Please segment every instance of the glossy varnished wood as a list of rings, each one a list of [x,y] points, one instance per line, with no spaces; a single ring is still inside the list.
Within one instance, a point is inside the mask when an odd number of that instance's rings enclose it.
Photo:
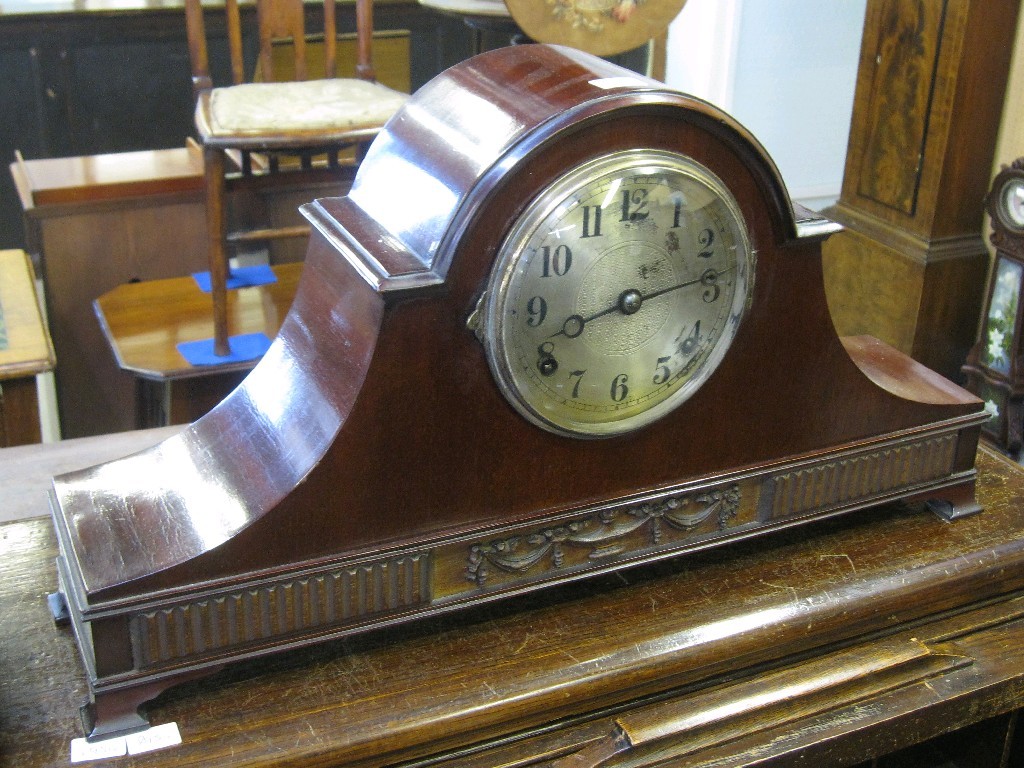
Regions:
[[[40,497],[51,482],[53,475],[90,466],[97,461],[107,461],[143,450],[180,431],[181,427],[168,427],[160,429],[129,431],[96,437],[68,439],[44,444],[35,444],[9,448],[0,453],[0,488],[3,488],[4,500],[0,513],[0,522],[8,522],[15,519],[39,516],[45,512],[45,500]]]
[[[746,130],[716,109],[573,50],[539,47],[502,49],[455,68],[419,91],[369,151],[349,197],[307,207],[316,228],[292,310],[269,353],[231,396],[192,427],[140,456],[59,477],[54,482],[54,522],[62,543],[61,582],[94,679],[98,720],[111,730],[130,726],[136,704],[181,674],[203,672],[228,660],[410,620],[618,569],[902,497],[944,497],[951,515],[974,513],[974,458],[982,403],[886,346],[842,342],[833,331],[821,283],[820,239],[828,228],[797,223],[778,173]],[[519,210],[566,170],[606,153],[640,146],[686,154],[721,178],[737,199],[758,257],[750,306],[726,359],[686,404],[642,431],[608,440],[567,440],[537,429],[515,414],[496,387],[471,320],[492,267],[493,256]],[[490,104],[486,126],[449,104]],[[672,521],[672,510],[693,505],[696,522]],[[375,166],[402,170],[399,185]],[[448,141],[453,131],[466,135],[466,144]]]
[[[409,627],[395,628],[266,661],[242,664],[165,694],[149,707],[154,724],[177,721],[185,743],[171,750],[118,761],[125,766],[269,766],[388,765],[433,755],[439,764],[459,767],[541,765],[576,754],[611,756],[607,765],[652,765],[688,756],[686,765],[736,765],[756,758],[768,765],[851,764],[1018,707],[1024,694],[1024,512],[1024,474],[993,453],[981,452],[979,493],[987,513],[947,524],[914,508],[886,508],[694,557],[685,558]],[[76,709],[87,693],[71,636],[52,627],[44,597],[52,589],[55,542],[46,519],[34,519],[0,527],[0,639],[6,652],[0,656],[0,749],[11,765],[66,766],[68,741],[79,734]],[[37,477],[56,467],[43,449],[35,454]],[[633,748],[604,748],[624,731]],[[80,462],[95,454],[91,441],[81,441]]]
[[[351,158],[341,157],[344,151],[364,146],[379,132],[383,121],[367,103],[375,99],[389,99],[394,95],[381,86],[374,94],[355,96],[354,120],[320,128],[280,128],[280,121],[269,120],[267,127],[225,131],[218,127],[213,117],[212,100],[215,86],[209,64],[204,13],[200,0],[186,0],[186,23],[196,105],[196,127],[203,150],[208,237],[208,259],[211,282],[214,350],[217,355],[228,355],[230,319],[226,285],[231,242],[240,239],[229,227],[227,204],[229,187],[255,188],[252,153],[269,154],[268,170],[274,172],[288,164],[311,174],[316,157],[320,174],[340,182],[345,173],[338,165],[351,165]],[[308,65],[305,4],[298,0],[256,0],[258,31],[258,72],[245,73],[242,24],[238,0],[228,0],[224,7],[231,63],[232,84],[237,86],[256,78],[269,81],[335,78],[337,62],[337,37],[335,0],[323,0],[322,71],[314,73]],[[356,12],[355,74],[358,79],[373,83],[375,76],[372,64],[373,0],[355,0]],[[259,240],[305,236],[306,229],[259,227]],[[285,74],[274,67],[276,43],[287,40],[293,56]],[[229,184],[224,177],[230,166],[225,159],[228,151],[240,153],[241,175]],[[253,235],[250,228],[241,238]]]
[[[212,338],[213,321],[209,308],[210,294],[201,292],[192,276],[120,285],[94,301],[96,318],[119,369],[131,374],[135,379],[137,400],[133,427],[142,428],[191,423],[211,410],[233,391],[259,360],[233,360],[207,365],[191,365],[178,350],[179,343]],[[290,308],[302,270],[302,263],[274,265],[275,282],[231,291],[227,295],[227,314],[239,334],[261,333],[273,340]]]
[[[55,373],[62,434],[71,438],[137,428],[140,424],[134,377],[118,368],[93,310],[94,300],[117,287],[130,282],[178,278],[207,268],[205,209],[202,196],[203,176],[201,152],[192,144],[176,149],[15,162],[10,169],[20,192],[33,251],[39,254],[50,328],[60,364]],[[299,222],[297,206],[318,195],[342,193],[348,187],[344,175],[330,183],[294,175],[289,184],[262,187],[255,198],[235,199],[231,207],[238,220],[245,220],[249,204],[265,212],[276,225],[291,226]],[[272,261],[292,259],[289,250],[271,247]],[[305,247],[301,239],[292,244],[301,258]]]
[[[29,164],[19,157],[11,167],[13,177],[22,199],[23,207],[27,212],[37,207],[96,202],[130,196],[163,195],[184,192],[199,192],[202,188],[202,158],[198,147],[191,145],[176,149],[156,150],[64,158],[34,160]]]
[[[236,362],[218,366],[191,366],[177,350],[178,343],[211,338],[213,321],[209,311],[209,295],[201,291],[191,276],[124,284],[100,296],[94,303],[97,318],[120,367],[140,377],[156,380],[184,378],[229,370],[249,370],[257,361]],[[275,282],[231,291],[228,295],[228,314],[240,334],[263,333],[273,340],[290,308],[302,271],[302,263],[275,265],[271,268],[277,278]]]

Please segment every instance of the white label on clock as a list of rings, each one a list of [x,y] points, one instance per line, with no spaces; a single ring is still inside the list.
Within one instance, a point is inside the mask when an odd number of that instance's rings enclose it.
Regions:
[[[637,78],[625,76],[603,78],[591,80],[589,84],[593,86],[604,90],[608,90],[620,88],[631,88],[644,87],[648,84]]]

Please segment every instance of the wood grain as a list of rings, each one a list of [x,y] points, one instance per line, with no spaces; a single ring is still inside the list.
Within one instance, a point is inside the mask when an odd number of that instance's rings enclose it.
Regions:
[[[620,764],[653,765],[687,752],[693,766],[758,757],[774,765],[801,758],[852,763],[1019,706],[1024,688],[1024,608],[1006,556],[1024,546],[1024,474],[1001,458],[983,451],[979,457],[984,514],[947,524],[915,509],[879,508],[857,516],[726,548],[712,555],[685,558],[443,618],[374,633],[267,661],[247,662],[162,695],[150,708],[154,724],[177,721],[185,743],[175,749],[117,761],[124,766],[383,766],[431,755],[454,767],[542,764],[603,739],[620,723],[634,729],[668,722],[666,714],[707,712],[715,699],[755,718],[730,737],[736,719],[723,719],[721,728],[661,730]],[[86,695],[73,638],[51,625],[43,599],[53,588],[54,539],[47,520],[36,519],[0,526],[0,718],[0,750],[9,766],[66,766],[68,741],[80,733],[76,708]],[[809,681],[811,670],[834,668],[836,681],[855,665],[901,669],[915,647],[930,669],[888,686],[852,674],[855,689],[760,706],[753,699],[780,694],[785,681]],[[933,619],[903,626],[904,616],[920,596],[912,585],[931,581],[931,598],[969,591],[971,581],[984,578],[996,600],[944,616],[939,602]],[[823,620],[827,615],[885,619],[882,632],[848,636],[860,650],[852,656]]]
[[[826,214],[848,228],[823,246],[830,302],[840,335],[867,333],[887,341],[951,379],[960,380],[959,371],[975,338],[987,272],[988,254],[982,236],[983,201],[989,180],[1020,3],[1015,0],[871,0],[867,6],[841,198]]]
[[[193,367],[178,353],[177,344],[212,337],[213,323],[209,294],[202,292],[192,277],[180,277],[121,285],[99,297],[95,303],[97,317],[121,369],[152,379],[167,379],[193,376],[233,369],[250,369],[256,361],[218,366]],[[237,334],[264,333],[273,340],[290,307],[303,268],[300,263],[271,267],[278,280],[272,283],[230,291],[226,309]]]

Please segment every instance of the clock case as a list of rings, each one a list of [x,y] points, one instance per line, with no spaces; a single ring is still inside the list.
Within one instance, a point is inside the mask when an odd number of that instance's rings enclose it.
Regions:
[[[985,205],[992,227],[990,240],[995,249],[995,259],[991,270],[979,336],[962,369],[967,379],[967,388],[987,402],[992,416],[983,426],[983,433],[1003,450],[1012,455],[1019,455],[1024,444],[1024,304],[1020,300],[1024,285],[1024,226],[1006,211],[1005,193],[1013,185],[1024,185],[1024,158],[1018,158],[1012,164],[1003,167],[993,180]]]
[[[59,592],[80,648],[89,683],[86,730],[93,738],[145,726],[138,707],[167,687],[238,660],[291,649],[749,537],[901,498],[935,500],[935,510],[950,518],[976,511],[974,458],[984,412],[980,400],[873,338],[838,339],[824,297],[820,243],[835,227],[806,212],[795,212],[775,166],[750,134],[718,109],[583,53],[547,45],[495,50],[457,65],[423,87],[391,121],[369,150],[348,197],[315,201],[302,209],[313,227],[302,281],[290,312],[266,357],[227,399],[183,432],[144,452],[54,479],[50,506],[59,543]],[[729,352],[711,378],[681,407],[640,431],[608,439],[579,440],[538,429],[513,410],[492,378],[472,320],[499,246],[518,211],[566,170],[605,153],[632,147],[660,148],[690,156],[716,174],[738,199],[756,255],[751,302]]]

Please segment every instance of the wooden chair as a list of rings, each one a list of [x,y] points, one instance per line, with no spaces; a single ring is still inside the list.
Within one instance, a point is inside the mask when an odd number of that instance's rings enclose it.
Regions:
[[[335,0],[324,0],[323,71],[321,79],[309,79],[310,43],[320,39],[306,33],[303,0],[256,0],[259,48],[255,82],[247,82],[243,58],[242,22],[238,0],[226,0],[225,9],[233,84],[214,88],[210,70],[201,0],[186,0],[186,20],[196,102],[195,122],[204,157],[211,285],[214,316],[214,353],[219,356],[230,355],[227,321],[228,246],[304,234],[309,230],[301,227],[265,228],[228,234],[226,194],[234,188],[263,184],[286,172],[337,172],[347,161],[338,159],[341,152],[356,146],[356,158],[403,102],[405,95],[375,82],[371,56],[372,0],[356,0],[357,52],[356,78],[336,78],[336,49]],[[291,48],[294,68],[282,83],[274,67],[275,53]]]

